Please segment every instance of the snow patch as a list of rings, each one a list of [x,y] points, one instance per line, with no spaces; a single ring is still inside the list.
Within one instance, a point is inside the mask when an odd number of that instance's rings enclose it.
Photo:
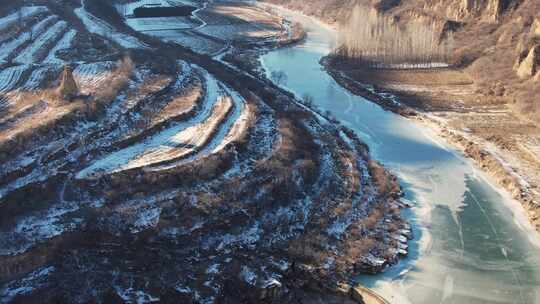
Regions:
[[[80,65],[73,71],[73,75],[75,79],[78,84],[80,89],[83,94],[89,94],[94,91],[103,86],[112,75],[112,71],[116,65],[113,61],[105,61],[103,62],[86,63]]]
[[[162,209],[163,208],[155,207],[157,208],[145,209],[137,214],[137,218],[133,226],[130,230],[133,233],[137,233],[152,227],[156,227],[159,221]]]
[[[0,93],[3,93],[12,90],[19,81],[22,75],[29,67],[25,65],[20,65],[11,67],[5,69],[0,72]]]
[[[38,89],[43,81],[46,79],[47,75],[49,72],[53,73],[57,73],[61,70],[61,66],[59,65],[47,65],[45,66],[41,66],[33,70],[32,73],[25,83],[21,88],[24,90],[28,90],[30,91]]]
[[[219,99],[223,103],[228,102],[230,107],[230,102],[218,97],[221,93],[218,83],[213,77],[206,73],[207,94],[201,110],[195,117],[187,121],[176,123],[170,127],[148,138],[141,142],[110,154],[97,161],[77,174],[77,179],[92,178],[104,173],[111,173],[133,168],[151,165],[151,164],[171,158],[172,153],[176,151],[175,157],[184,155],[189,152],[187,148],[194,149],[200,145],[201,134],[210,132],[207,128],[218,122],[210,116]],[[212,124],[206,124],[205,120],[209,120]]]
[[[15,228],[12,232],[2,234],[8,239],[0,238],[1,243],[5,243],[0,250],[0,255],[14,255],[26,252],[26,251],[37,243],[54,237],[60,235],[65,231],[74,229],[78,223],[76,219],[66,224],[62,220],[64,215],[76,211],[79,207],[74,205],[59,204],[49,209],[43,216],[30,216],[23,219],[18,222]]]
[[[47,25],[58,17],[54,16],[48,16],[48,17],[40,21],[32,27],[30,31],[25,31],[19,35],[15,38],[5,43],[0,46],[0,61],[4,61],[8,59],[17,48],[21,47],[25,43],[30,40],[31,36],[30,32],[34,35],[39,35],[45,30]]]
[[[115,285],[115,289],[117,293],[122,299],[128,303],[134,303],[139,304],[152,303],[159,302],[161,298],[154,297],[151,295],[141,290],[136,290],[131,287],[127,289],[124,289],[120,287],[116,286]]]
[[[48,55],[43,62],[48,63],[63,64],[65,61],[57,57],[56,54],[58,51],[68,49],[71,47],[73,39],[74,39],[77,33],[77,31],[73,29],[72,29],[67,32],[64,35],[58,42],[54,48],[50,51]]]
[[[41,268],[29,274],[21,280],[11,282],[6,285],[0,292],[0,298],[3,303],[8,303],[17,296],[31,293],[34,290],[45,286],[47,282],[47,277],[56,269],[52,266]]]
[[[184,30],[193,28],[195,25],[192,20],[186,17],[154,17],[152,18],[129,18],[125,20],[126,24],[135,30],[141,32],[157,31],[178,30]]]
[[[253,248],[260,239],[263,231],[261,227],[259,222],[256,222],[248,229],[240,234],[234,235],[229,233],[224,235],[220,237],[210,238],[208,246],[212,243],[219,243],[216,250],[223,250],[227,247],[238,244]]]
[[[12,24],[13,23],[17,22],[19,17],[25,18],[33,16],[38,14],[47,12],[48,8],[44,6],[25,6],[27,7],[23,7],[17,12],[4,17],[0,18],[0,29],[6,28],[7,26],[11,26]]]
[[[167,42],[175,43],[190,49],[197,53],[202,54],[212,55],[221,52],[225,46],[225,43],[218,42],[212,39],[206,38],[190,31],[180,30],[161,30],[163,31],[147,32],[151,35],[159,38]]]
[[[256,273],[247,266],[243,265],[242,268],[240,275],[243,280],[249,284],[255,286],[257,278],[257,277]]]
[[[68,24],[64,21],[59,21],[56,23],[45,32],[39,36],[36,40],[21,52],[20,55],[13,60],[18,63],[24,63],[29,64],[34,63],[39,60],[38,56],[38,52],[47,46],[50,41],[57,39],[66,28]]]
[[[219,268],[220,264],[216,263],[217,264],[213,264],[207,269],[206,273],[209,274],[218,274],[219,272]]]

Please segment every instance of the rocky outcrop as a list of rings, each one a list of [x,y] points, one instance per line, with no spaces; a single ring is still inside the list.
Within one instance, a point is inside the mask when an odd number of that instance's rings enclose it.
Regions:
[[[487,22],[495,22],[499,21],[504,12],[514,5],[516,1],[512,0],[457,0],[449,1],[440,0],[436,1],[426,1],[422,2],[422,10],[429,12],[435,16],[441,16],[441,12],[447,19],[460,22],[466,22],[472,19],[480,19]]]
[[[521,64],[528,54],[528,49],[526,45],[526,42],[522,39],[520,39],[515,49],[516,58],[513,65],[513,70],[517,72]]]
[[[530,36],[533,38],[535,38],[540,39],[540,18],[535,18],[531,26],[530,32]]]
[[[58,89],[58,93],[60,97],[64,99],[69,100],[73,98],[79,94],[79,90],[73,76],[73,72],[72,68],[68,65],[67,64],[64,68],[61,78],[61,83],[59,88]]]
[[[519,64],[517,71],[517,75],[522,79],[527,79],[534,76],[538,70],[540,66],[540,45],[535,45],[529,50],[528,54]]]
[[[462,0],[461,3],[460,12],[463,17],[469,17],[482,16],[486,19],[490,21],[497,21],[500,17],[505,7],[505,1],[501,0]]]

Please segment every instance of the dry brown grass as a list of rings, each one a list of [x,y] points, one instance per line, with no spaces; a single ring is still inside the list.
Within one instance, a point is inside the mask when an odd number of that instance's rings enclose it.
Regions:
[[[3,118],[9,120],[10,118],[14,120],[9,126],[0,132],[0,140],[2,141],[17,136],[26,134],[31,135],[33,130],[42,126],[48,125],[70,113],[83,108],[83,102],[79,100],[71,102],[67,102],[62,99],[58,98],[57,94],[55,90],[45,90],[37,93],[31,92],[22,92],[20,96],[20,100],[15,107],[10,109],[10,113]],[[36,105],[39,103],[45,103],[45,108],[39,111],[25,115],[20,111]]]
[[[345,252],[345,258],[349,263],[354,264],[360,260],[363,257],[376,245],[377,241],[372,238],[368,237],[364,237],[362,238],[348,243]]]
[[[95,98],[98,103],[107,103],[113,100],[118,94],[118,92],[126,86],[133,72],[134,68],[134,64],[130,57],[126,56],[121,60],[118,63],[117,67],[114,72],[111,78],[107,83],[107,85],[100,88],[96,93]]]
[[[384,208],[379,204],[372,210],[369,216],[364,219],[360,221],[360,225],[364,227],[367,230],[371,231],[375,228],[376,228],[379,222],[382,218],[385,213],[383,210]]]
[[[366,69],[357,69],[349,71],[354,75],[355,79],[373,82],[408,84],[421,85],[467,85],[472,84],[472,79],[460,69],[446,68],[428,70],[426,69],[411,69],[407,70],[391,69],[384,69],[386,70],[364,68]]]
[[[196,106],[198,101],[200,101],[203,96],[202,86],[191,86],[182,92],[182,95],[176,96],[164,107],[155,116],[153,120],[154,122],[158,122],[163,120],[171,116],[175,116],[181,113],[189,112],[191,110]]]
[[[540,83],[536,83],[529,86],[525,86],[520,90],[514,94],[513,102],[512,107],[518,114],[534,124],[540,128]]]
[[[328,243],[327,237],[320,234],[310,233],[305,235],[300,238],[290,241],[287,249],[287,253],[294,259],[302,262],[317,265],[319,265],[325,262],[325,260],[329,255],[329,253],[324,246]]]
[[[11,123],[0,132],[0,141],[3,142],[9,140],[15,143],[10,149],[6,149],[12,152],[22,149],[36,137],[40,138],[54,132],[67,125],[71,125],[77,120],[88,118],[92,119],[99,117],[107,105],[117,96],[118,92],[126,86],[134,68],[134,64],[128,56],[120,61],[112,79],[101,89],[97,92],[93,99],[85,100],[78,98],[69,101],[64,99],[59,96],[56,88],[47,89],[36,92],[21,92],[19,101],[10,109],[6,119],[12,119]],[[27,115],[23,115],[24,109],[38,104],[39,103],[45,103],[45,107],[39,111],[33,112]]]
[[[400,189],[397,189],[398,185],[390,174],[379,164],[373,160],[368,161],[368,168],[370,172],[372,178],[376,186],[378,187],[380,196],[384,196],[391,195]]]

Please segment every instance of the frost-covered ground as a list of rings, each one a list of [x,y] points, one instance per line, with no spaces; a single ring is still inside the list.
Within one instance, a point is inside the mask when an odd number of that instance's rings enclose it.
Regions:
[[[405,229],[397,211],[387,211],[400,205],[380,194],[369,171],[367,151],[357,138],[263,79],[253,76],[238,66],[188,52],[142,35],[155,35],[212,56],[238,47],[237,42],[269,41],[281,32],[280,19],[243,3],[194,3],[198,8],[192,18],[148,18],[137,20],[137,36],[126,27],[117,28],[93,6],[91,15],[83,4],[51,13],[42,9],[31,14],[38,17],[26,26],[33,28],[32,35],[8,33],[0,43],[7,51],[0,53],[6,64],[0,72],[0,85],[5,103],[0,116],[0,302],[18,301],[28,303],[62,301],[76,303],[96,301],[146,303],[160,301],[214,303],[227,298],[255,302],[268,290],[277,290],[276,296],[286,296],[293,280],[299,289],[309,280],[332,281],[325,273],[347,275],[340,269],[352,269],[362,256],[382,268],[396,262],[397,249],[404,249],[401,235],[387,230],[386,223]],[[70,64],[81,95],[68,100],[58,95],[58,79],[65,63]],[[130,24],[130,13],[137,5],[178,5],[178,2],[155,0],[115,6]],[[383,239],[385,245],[367,246],[359,257],[350,248],[364,238]],[[372,229],[358,229],[369,216]],[[273,25],[268,27],[255,24],[270,18]]]
[[[139,7],[147,7],[145,6],[154,7],[158,6],[161,7],[168,7],[186,5],[199,5],[202,1],[196,1],[174,0],[138,0],[132,1],[127,3],[117,4],[115,6],[118,12],[124,16],[128,16],[133,15],[134,10]]]
[[[25,20],[32,16],[38,15],[38,14],[47,12],[48,8],[44,6],[26,6],[19,9],[18,11],[6,16],[0,18],[0,29],[4,29],[8,27],[8,26],[12,26],[21,20]]]
[[[41,83],[42,83],[50,72],[57,73],[59,73],[61,67],[60,65],[54,66],[49,65],[45,65],[34,69],[29,77],[26,81],[21,87],[22,90],[26,90],[28,91],[35,90],[39,88]]]
[[[134,8],[145,6],[159,6],[166,7],[179,4],[181,1],[138,1],[122,5],[117,5],[117,11],[124,16],[125,23],[137,31],[163,39],[164,41],[177,43],[198,53],[214,55],[221,53],[234,41],[249,42],[268,39],[277,41],[283,32],[282,19],[247,3],[243,4],[236,3],[232,5],[221,3],[196,2],[191,5],[198,7],[193,13],[191,17],[172,17],[136,18],[132,16]]]
[[[105,173],[110,173],[147,166],[168,161],[176,161],[190,156],[190,159],[195,159],[195,153],[208,151],[217,152],[233,140],[234,136],[228,132],[239,132],[232,130],[233,124],[237,123],[245,107],[242,96],[226,88],[206,72],[206,93],[201,110],[190,120],[177,123],[145,140],[115,152],[101,159],[77,174],[77,178],[93,178]],[[239,123],[246,124],[247,117],[243,117]],[[242,129],[242,125],[235,127]]]
[[[152,18],[130,18],[126,19],[126,24],[132,28],[137,31],[144,32],[157,31],[180,30],[191,29],[195,27],[196,23],[187,17],[154,17]]]
[[[57,64],[61,64],[65,62],[65,61],[57,57],[57,52],[70,48],[75,37],[77,33],[77,31],[73,29],[67,31],[54,47],[50,50],[48,56],[44,59],[43,63]]]
[[[83,94],[87,94],[95,91],[106,84],[110,80],[113,75],[113,70],[115,67],[115,62],[107,61],[102,62],[86,63],[78,65],[74,70],[73,75],[75,80],[78,84],[80,89]]]
[[[202,54],[213,54],[217,53],[221,50],[226,46],[223,42],[193,33],[192,31],[174,30],[163,30],[161,31],[157,31],[149,32],[150,35],[163,39],[164,41],[177,43],[178,44],[191,49],[196,52]]]
[[[31,27],[31,29],[11,38],[9,41],[3,43],[0,47],[2,50],[0,53],[0,61],[6,61],[10,57],[14,57],[14,53],[18,48],[22,47],[27,43],[31,43],[31,39],[33,36],[40,35],[47,30],[47,27],[58,18],[56,16],[49,16],[41,20]]]
[[[24,71],[25,72],[28,68],[28,66],[24,65],[19,65],[21,66],[8,67],[10,68],[3,69],[0,73],[0,92],[6,92],[12,90],[19,81]]]
[[[19,281],[8,284],[2,289],[0,291],[0,298],[3,302],[8,303],[14,298],[19,295],[22,295],[30,293],[34,290],[42,287],[47,285],[47,277],[56,269],[52,266],[48,266],[37,270],[29,274],[25,277]]]
[[[82,7],[75,9],[75,13],[81,20],[87,29],[89,31],[100,36],[110,39],[122,46],[122,47],[130,49],[133,48],[144,48],[148,47],[145,45],[136,38],[120,32],[110,25],[97,17],[86,11],[83,0],[82,3]]]
[[[63,33],[67,26],[67,23],[63,21],[59,21],[50,27],[42,34],[33,41],[32,40],[32,44],[20,52],[20,53],[14,60],[14,62],[26,64],[34,63],[38,60],[37,53],[44,50],[48,45],[55,43],[55,42]]]

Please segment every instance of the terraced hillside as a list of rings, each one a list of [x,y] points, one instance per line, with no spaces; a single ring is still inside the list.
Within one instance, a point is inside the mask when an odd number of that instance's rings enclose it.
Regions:
[[[126,2],[112,3],[95,0],[70,1],[60,4],[54,1],[18,2],[4,9],[0,18],[0,86],[1,90],[0,127],[0,302],[163,302],[182,303],[241,302],[266,301],[291,302],[303,297],[329,297],[340,289],[337,284],[363,271],[379,271],[396,262],[399,256],[406,254],[410,229],[399,214],[404,205],[397,180],[369,158],[369,150],[353,133],[308,108],[273,83],[220,60],[226,50],[281,45],[293,37],[284,21],[250,5],[230,2],[193,3],[198,9],[184,23],[193,25],[184,32],[175,28],[174,40],[151,34],[128,21]],[[79,94],[67,101],[58,92],[60,73],[66,63],[71,65]],[[214,41],[219,47],[201,51],[199,42],[186,43],[185,36]],[[172,22],[158,17],[158,24]],[[154,27],[151,20],[144,21],[147,26]]]

